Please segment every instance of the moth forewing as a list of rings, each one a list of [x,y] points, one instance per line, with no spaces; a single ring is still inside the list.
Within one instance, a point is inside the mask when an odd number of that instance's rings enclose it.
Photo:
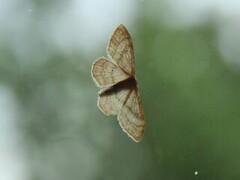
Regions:
[[[107,53],[111,60],[115,62],[124,72],[130,76],[134,76],[135,72],[134,63],[135,65],[134,58],[134,52],[132,40],[130,35],[126,28],[121,24],[118,27],[112,34],[108,43],[107,49]]]
[[[142,139],[144,131],[145,126],[144,115],[142,106],[141,101],[137,87],[133,88],[130,94],[126,98],[126,102],[122,108],[120,113],[118,114],[118,118],[120,125],[125,132],[133,139],[137,142],[138,142]]]

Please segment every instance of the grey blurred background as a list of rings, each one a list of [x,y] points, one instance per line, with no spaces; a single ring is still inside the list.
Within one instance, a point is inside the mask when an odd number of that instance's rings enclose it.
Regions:
[[[159,1],[135,0],[61,0],[57,1],[25,0],[1,0],[0,5],[0,180],[7,180],[83,180],[99,179],[106,180],[117,180],[128,179],[132,180],[159,179],[169,180],[188,179],[240,179],[240,173],[240,57],[240,0],[163,0]],[[122,23],[128,28],[134,43],[136,62],[136,72],[145,112],[147,125],[143,140],[139,144],[132,141],[121,129],[115,117],[108,117],[101,113],[96,104],[98,90],[91,78],[90,71],[92,62],[99,57],[106,56],[106,47],[110,36],[117,26]]]

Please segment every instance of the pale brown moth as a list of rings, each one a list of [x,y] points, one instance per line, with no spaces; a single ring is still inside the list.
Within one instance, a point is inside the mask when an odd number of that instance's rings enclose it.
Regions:
[[[92,77],[97,86],[100,88],[98,102],[98,107],[104,114],[109,115],[117,115],[119,123],[125,133],[126,132],[134,141],[138,142],[142,139],[145,127],[144,114],[143,108],[140,95],[137,86],[137,82],[135,78],[135,67],[134,56],[133,43],[129,33],[125,27],[121,23],[117,28],[112,35],[110,39],[108,44],[107,49],[108,58],[102,57],[98,59],[93,63],[91,71]]]

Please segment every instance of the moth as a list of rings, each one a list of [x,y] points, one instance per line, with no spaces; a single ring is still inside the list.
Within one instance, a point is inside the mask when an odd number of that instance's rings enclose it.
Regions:
[[[100,88],[98,100],[98,107],[104,114],[108,115],[116,115],[120,125],[122,127],[123,131],[127,133],[134,141],[138,142],[142,139],[144,132],[145,125],[144,114],[142,103],[139,91],[137,87],[137,82],[135,78],[135,63],[134,56],[133,43],[130,35],[126,28],[125,28],[123,24],[119,25],[110,38],[107,48],[107,52],[108,58],[105,57],[101,57],[94,62],[92,66],[91,73],[93,79],[96,85]]]

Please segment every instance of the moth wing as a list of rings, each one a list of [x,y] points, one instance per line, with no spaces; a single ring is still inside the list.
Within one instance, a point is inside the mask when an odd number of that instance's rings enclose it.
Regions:
[[[129,76],[123,71],[115,64],[109,60],[104,57],[102,57],[98,59],[93,63],[91,73],[94,80],[97,86],[101,88],[109,87],[128,78]]]
[[[119,86],[113,86],[112,88],[100,94],[99,93],[98,106],[99,108],[104,114],[109,115],[116,115],[120,112],[126,98],[129,93],[130,90],[126,88],[123,88]]]
[[[107,52],[111,59],[111,60],[115,61],[118,66],[130,76],[134,76],[135,72],[134,57],[133,43],[130,35],[126,28],[122,25],[119,25],[117,29],[114,32],[109,41],[107,49]]]
[[[144,115],[143,108],[140,95],[138,90],[137,87],[135,89],[131,90],[126,98],[125,104],[123,105],[121,110],[119,114],[118,113],[118,118],[121,128],[122,126],[123,131],[127,133],[134,141],[138,142],[142,139],[144,131],[145,125]]]

